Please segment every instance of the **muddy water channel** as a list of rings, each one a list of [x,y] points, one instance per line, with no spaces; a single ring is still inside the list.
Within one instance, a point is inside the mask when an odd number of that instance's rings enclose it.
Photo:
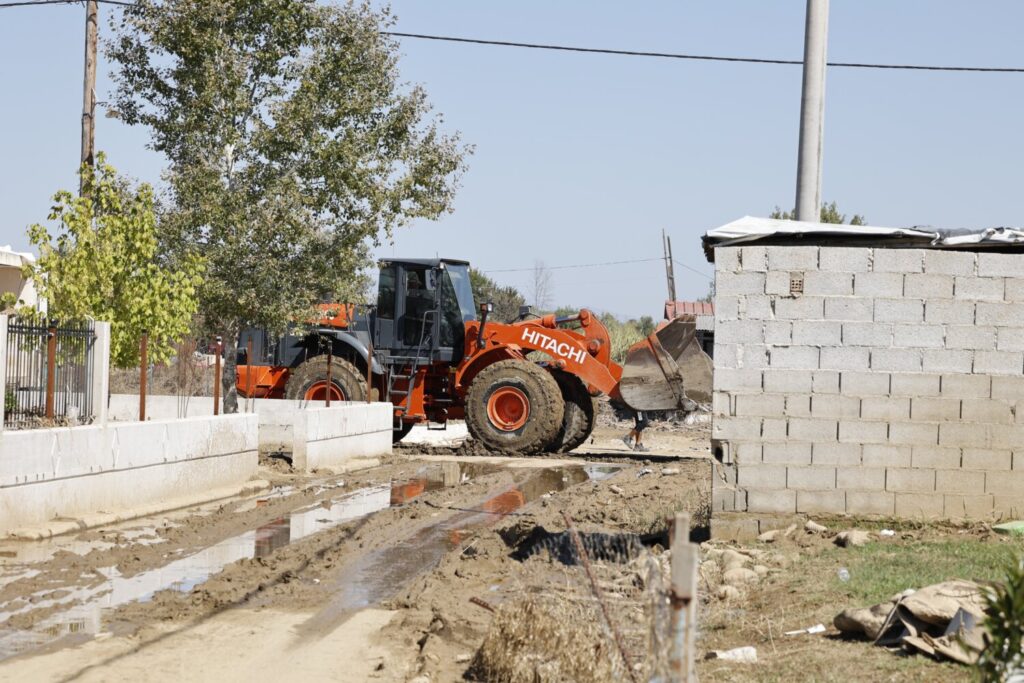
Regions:
[[[293,510],[276,519],[235,536],[192,552],[179,549],[164,556],[164,565],[124,577],[114,565],[85,571],[78,585],[56,592],[49,588],[0,603],[0,660],[47,646],[57,646],[107,634],[106,617],[117,607],[134,601],[147,603],[157,591],[170,590],[186,593],[238,560],[266,557],[278,549],[335,526],[392,507],[404,505],[427,492],[458,485],[464,481],[501,470],[501,465],[466,462],[441,462],[423,466],[410,478],[351,491]],[[437,565],[445,554],[459,545],[465,532],[494,522],[545,495],[586,481],[605,478],[618,470],[613,466],[574,466],[528,469],[521,482],[465,508],[452,508],[442,521],[422,527],[406,539],[356,557],[341,574],[331,592],[332,598],[306,626],[312,628],[341,619],[352,611],[387,599],[413,578]],[[72,538],[4,545],[0,554],[0,588],[16,580],[30,577],[39,572],[37,567],[59,551],[83,555],[95,549],[112,546],[108,541],[77,540]],[[160,543],[154,527],[140,523],[120,534],[122,543]],[[238,510],[265,505],[271,497],[288,496],[289,489],[279,489],[245,502]],[[31,621],[31,626],[18,629],[19,615],[46,609],[46,617]]]

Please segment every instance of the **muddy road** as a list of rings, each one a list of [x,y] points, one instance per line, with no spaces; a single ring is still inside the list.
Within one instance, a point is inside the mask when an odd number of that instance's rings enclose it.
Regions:
[[[404,446],[380,466],[341,476],[298,477],[276,462],[261,472],[275,487],[260,494],[37,542],[0,542],[0,680],[219,680],[443,681],[474,677],[474,660],[501,605],[580,579],[580,570],[566,557],[564,512],[569,514],[589,542],[616,548],[619,563],[630,560],[632,543],[656,548],[665,542],[665,519],[679,508],[705,515],[710,495],[707,427],[654,427],[646,439],[653,452],[636,459],[618,439],[629,425],[604,424],[591,441],[565,457],[506,458],[462,444],[459,431],[425,435],[419,443]]]

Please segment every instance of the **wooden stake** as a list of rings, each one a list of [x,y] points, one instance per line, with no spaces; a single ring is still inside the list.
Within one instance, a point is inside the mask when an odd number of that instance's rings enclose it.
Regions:
[[[675,681],[691,683],[696,683],[695,650],[695,640],[698,599],[697,594],[697,582],[699,558],[699,547],[689,542],[690,524],[690,517],[688,513],[676,513],[671,545],[671,573],[672,643],[670,657],[670,670]]]
[[[141,336],[140,347],[140,380],[139,403],[139,421],[146,421],[146,402],[147,382],[148,350],[148,332],[143,331]]]
[[[220,405],[221,366],[222,346],[222,337],[217,336],[215,347],[216,352],[215,361],[215,374],[213,392],[214,390],[213,410],[216,417],[220,412]]]
[[[85,50],[83,89],[83,105],[81,125],[81,164],[94,166],[95,142],[95,103],[98,33],[98,0],[86,0]],[[84,192],[84,187],[80,185],[80,194]]]

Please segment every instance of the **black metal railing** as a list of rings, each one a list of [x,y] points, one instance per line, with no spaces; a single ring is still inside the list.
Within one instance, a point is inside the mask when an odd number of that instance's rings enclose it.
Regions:
[[[96,336],[93,322],[73,323],[41,323],[23,322],[13,318],[8,321],[4,408],[4,426],[10,428],[27,428],[91,422],[94,416],[93,377],[95,364],[94,349]]]

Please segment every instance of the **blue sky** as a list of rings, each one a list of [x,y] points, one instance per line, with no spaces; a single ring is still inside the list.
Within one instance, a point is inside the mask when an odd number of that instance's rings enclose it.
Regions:
[[[552,266],[659,257],[661,229],[672,235],[677,260],[708,274],[698,239],[703,232],[745,214],[758,215],[793,204],[800,89],[800,67],[686,62],[402,40],[402,77],[424,85],[446,125],[476,147],[452,215],[401,231],[382,255],[465,257],[484,270],[527,269],[493,274],[500,281],[528,289],[532,264],[539,259]],[[878,225],[965,227],[1021,224],[1024,195],[1020,190],[1024,140],[1019,122],[1024,103],[1024,74],[960,74],[829,69],[826,93],[824,197]],[[399,31],[624,49],[800,59],[802,53],[804,0],[734,0],[619,2],[601,0],[488,2],[462,0],[392,1]],[[26,249],[25,226],[45,218],[54,190],[76,185],[73,173],[78,157],[84,10],[79,5],[0,10],[0,208],[0,242]],[[1002,0],[969,3],[940,0],[832,0],[828,54],[831,60],[990,66],[1024,66],[1019,30],[1024,23],[1024,3]],[[555,302],[630,315],[659,315],[666,294],[661,263],[554,270]],[[159,182],[163,159],[146,149],[147,133],[100,117],[96,143],[119,169],[146,181]],[[707,278],[677,267],[679,296],[690,299],[707,291]],[[107,98],[109,64],[100,60],[99,100]],[[103,5],[101,31],[115,9]]]

